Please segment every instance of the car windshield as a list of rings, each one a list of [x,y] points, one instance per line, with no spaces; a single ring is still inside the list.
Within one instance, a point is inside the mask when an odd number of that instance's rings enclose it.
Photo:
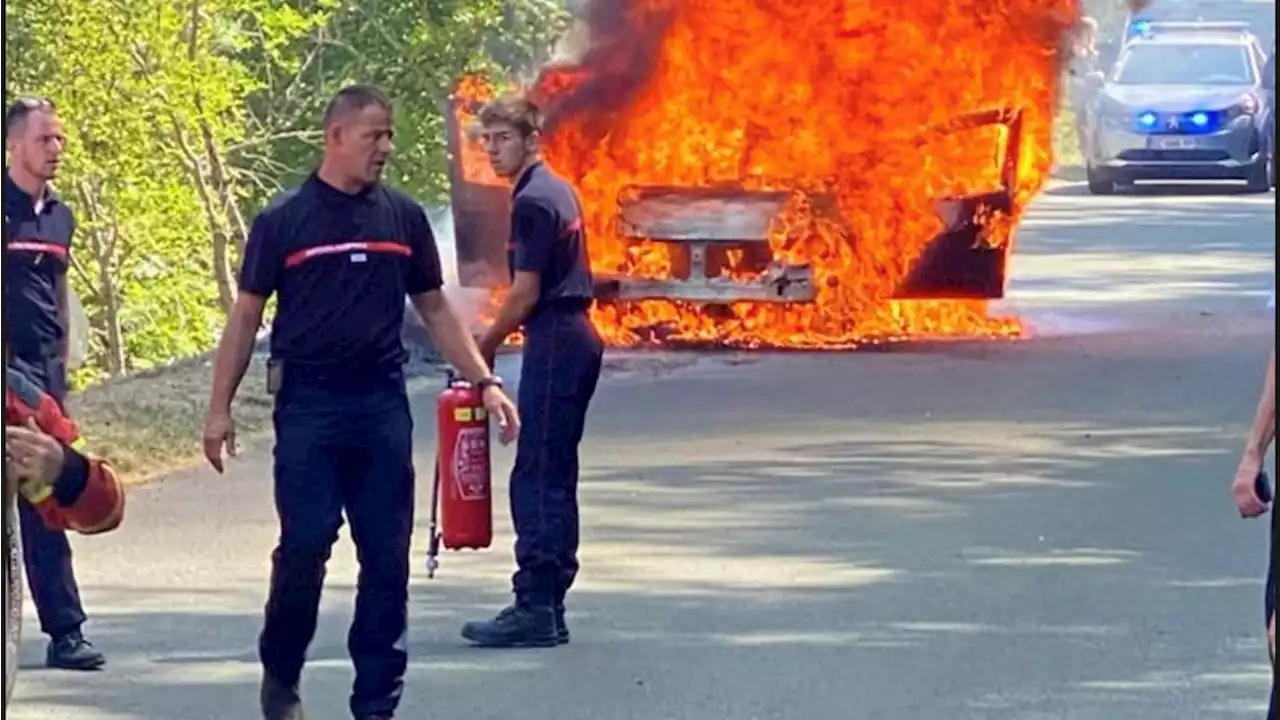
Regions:
[[[1244,0],[1205,2],[1180,2],[1168,0],[1155,0],[1150,7],[1130,17],[1129,32],[1134,34],[1136,25],[1145,22],[1241,22],[1248,23],[1250,31],[1259,37],[1266,46],[1274,40],[1276,21],[1276,3],[1272,0]]]
[[[1249,85],[1255,83],[1255,74],[1247,48],[1241,45],[1225,44],[1147,44],[1131,47],[1122,60],[1115,78],[1116,84],[1129,85]]]

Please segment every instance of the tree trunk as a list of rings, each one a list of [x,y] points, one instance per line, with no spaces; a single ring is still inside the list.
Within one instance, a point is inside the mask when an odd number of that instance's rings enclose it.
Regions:
[[[118,377],[124,374],[127,364],[127,357],[120,317],[121,305],[114,279],[113,272],[120,235],[118,219],[113,212],[111,222],[107,224],[101,201],[101,192],[83,180],[78,187],[81,202],[91,225],[87,232],[89,250],[97,270],[95,281],[96,287],[94,292],[101,305],[100,323],[102,327],[97,328],[105,339],[106,344],[104,362],[110,377]]]

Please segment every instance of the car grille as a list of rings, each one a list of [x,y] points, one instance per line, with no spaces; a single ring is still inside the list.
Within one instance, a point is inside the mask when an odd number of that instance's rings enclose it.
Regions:
[[[1212,162],[1228,160],[1230,156],[1226,151],[1215,149],[1179,149],[1169,150],[1135,149],[1120,152],[1120,159],[1124,161],[1137,162]]]

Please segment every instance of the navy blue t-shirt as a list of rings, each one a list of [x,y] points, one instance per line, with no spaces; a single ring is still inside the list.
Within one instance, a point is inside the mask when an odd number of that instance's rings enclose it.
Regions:
[[[540,277],[540,295],[531,315],[549,306],[588,307],[593,295],[593,279],[587,252],[585,228],[578,199],[571,185],[553,172],[541,161],[527,169],[517,181],[514,188],[508,263],[513,278],[516,271],[537,272]]]
[[[401,338],[406,296],[440,289],[442,281],[438,252],[425,210],[405,194],[377,184],[355,194],[345,193],[312,174],[302,185],[277,197],[254,219],[239,277],[240,290],[267,297],[275,292],[279,302],[271,333],[271,355],[284,363],[286,377],[292,366],[339,377],[344,373],[380,373],[398,368],[408,357]]]
[[[4,284],[5,302],[5,328],[14,356],[22,360],[31,371],[32,379],[45,390],[60,397],[65,391],[65,371],[59,360],[65,337],[65,330],[58,316],[59,286],[65,281],[76,224],[72,211],[53,191],[47,191],[40,212],[36,212],[34,198],[11,180],[6,168],[4,182],[4,230],[5,252]]]

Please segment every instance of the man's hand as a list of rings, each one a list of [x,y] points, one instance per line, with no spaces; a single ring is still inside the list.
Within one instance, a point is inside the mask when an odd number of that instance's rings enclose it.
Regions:
[[[1274,667],[1276,660],[1275,631],[1276,633],[1276,618],[1274,613],[1269,620],[1268,629],[1268,633],[1269,649],[1271,661]]]
[[[483,402],[490,415],[497,419],[499,430],[499,438],[502,445],[507,445],[518,437],[520,425],[518,414],[515,406],[500,388],[489,386],[483,391]]]
[[[1247,451],[1242,459],[1231,487],[1232,495],[1238,510],[1243,518],[1257,517],[1268,510],[1268,504],[1258,497],[1256,486],[1257,475],[1261,470],[1262,460],[1261,456]]]
[[[222,452],[225,445],[228,456],[235,457],[238,451],[235,440],[235,426],[229,410],[210,410],[206,420],[203,436],[203,446],[205,455],[210,464],[218,473],[222,473],[224,469]]]
[[[56,439],[39,430],[33,421],[28,421],[24,426],[6,426],[5,445],[6,471],[18,479],[20,483],[34,482],[46,486],[54,483],[61,474],[65,460],[63,445]]]

